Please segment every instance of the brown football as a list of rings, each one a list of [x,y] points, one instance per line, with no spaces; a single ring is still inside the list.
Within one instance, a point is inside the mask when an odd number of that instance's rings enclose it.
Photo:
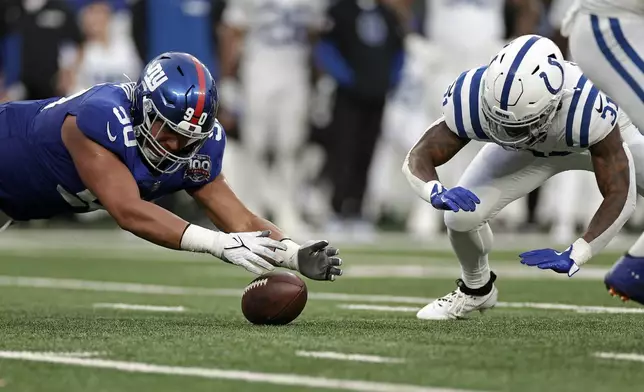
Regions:
[[[279,272],[273,271],[255,278],[245,289],[242,298],[242,311],[245,317],[253,324],[274,325],[281,325],[288,324],[299,316],[305,307],[308,298],[306,283],[295,274],[288,272]]]

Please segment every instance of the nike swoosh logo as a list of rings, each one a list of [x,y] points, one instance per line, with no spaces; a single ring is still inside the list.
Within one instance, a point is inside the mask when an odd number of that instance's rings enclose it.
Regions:
[[[107,134],[110,141],[111,142],[112,142],[116,141],[117,137],[111,134],[110,129],[110,124],[108,121],[107,126]]]
[[[599,95],[600,100],[599,107],[600,108],[595,108],[595,109],[598,113],[602,113],[603,111],[603,99],[601,95]]]

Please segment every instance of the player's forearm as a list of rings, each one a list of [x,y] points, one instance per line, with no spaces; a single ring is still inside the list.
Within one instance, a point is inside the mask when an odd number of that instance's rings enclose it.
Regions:
[[[452,132],[445,123],[442,117],[433,124],[429,128],[409,152],[404,161],[402,170],[412,188],[420,197],[429,202],[430,193],[433,186],[433,181],[438,181],[439,178],[435,168],[450,160],[468,142],[461,139]]]
[[[181,249],[181,240],[188,223],[176,215],[152,203],[141,200],[141,201],[123,210],[111,213],[121,228],[134,234],[139,237],[156,244],[164,247],[177,250]]]
[[[405,161],[404,170],[409,172],[413,177],[425,183],[431,181],[438,180],[438,176],[435,163],[431,155],[426,154],[427,148],[420,144],[418,144],[410,150],[406,157]]]
[[[256,216],[255,215],[251,222],[251,227],[253,231],[258,231],[270,230],[271,232],[270,237],[277,240],[281,240],[289,236],[274,224],[266,219]]]
[[[222,230],[228,231],[227,228],[232,229],[231,232],[249,232],[270,230],[271,232],[270,238],[281,240],[288,236],[280,230],[277,226],[268,220],[249,212],[249,215],[244,219],[239,219],[232,223]]]
[[[431,192],[428,188],[430,181],[438,181],[438,177],[432,160],[428,157],[423,157],[412,149],[405,158],[402,170],[408,182],[417,195],[430,203],[430,196]]]
[[[635,171],[632,157],[628,149],[624,144],[624,154],[619,154],[613,162],[594,162],[594,168],[600,190],[604,199],[594,216],[586,232],[582,237],[590,246],[591,256],[596,255],[612,240],[630,217],[635,209],[636,199]]]
[[[435,146],[432,136],[433,130],[436,124],[431,125],[428,129],[412,148],[408,153],[403,164],[403,172],[414,189],[419,186],[422,186],[429,181],[438,180],[438,176],[436,170],[436,166],[434,162],[432,150]]]

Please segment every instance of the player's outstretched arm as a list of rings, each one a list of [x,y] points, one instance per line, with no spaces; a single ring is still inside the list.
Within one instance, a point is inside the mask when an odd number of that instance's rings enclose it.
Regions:
[[[316,280],[334,280],[343,273],[339,267],[343,263],[338,256],[338,250],[328,245],[328,241],[322,240],[307,241],[300,246],[291,240],[278,228],[272,223],[256,215],[246,207],[229,186],[223,174],[219,174],[213,181],[190,193],[200,205],[202,205],[211,221],[220,229],[227,232],[248,231],[259,231],[270,230],[272,239],[279,240],[282,247],[276,250],[277,254],[281,256],[281,260],[271,261],[274,265],[298,271],[308,278]]]
[[[282,260],[281,256],[277,255],[273,249],[278,248],[287,249],[283,244],[267,237],[269,233],[239,233],[231,234],[221,233],[192,225],[170,212],[154,204],[141,199],[136,182],[129,170],[114,154],[88,138],[78,128],[75,117],[70,116],[65,120],[62,130],[62,139],[74,162],[76,168],[83,182],[116,221],[121,228],[153,243],[172,249],[209,253],[229,263],[241,266],[254,273],[260,274],[273,269],[272,265],[261,257],[271,260]]]
[[[436,168],[450,160],[468,143],[470,139],[463,139],[451,131],[443,119],[439,119],[428,129],[416,144],[409,152],[404,161],[402,170],[411,186],[418,195],[438,209],[449,210],[456,212],[460,210],[467,211],[474,211],[480,200],[471,192],[461,187],[446,189],[439,181]]]
[[[525,252],[520,255],[522,264],[555,271],[573,276],[580,268],[587,261],[602,250],[619,231],[634,211],[636,200],[636,185],[634,164],[632,156],[626,144],[622,142],[619,126],[615,126],[613,130],[604,139],[590,147],[592,161],[597,182],[604,199],[594,216],[585,234],[574,242],[569,248],[562,252],[551,249],[542,249]]]
[[[622,140],[619,126],[617,124],[609,135],[598,143],[590,147],[591,156],[597,184],[604,199],[594,216],[583,238],[591,246],[593,256],[602,250],[608,243],[616,235],[633,213],[636,203],[636,182],[633,158],[627,146]]]
[[[189,223],[179,217],[156,205],[142,200],[135,180],[126,166],[112,153],[83,134],[78,128],[75,117],[70,116],[65,119],[62,129],[62,139],[74,162],[76,168],[83,182],[96,197],[115,220],[121,228],[158,245],[173,249],[181,249],[180,245],[183,232]]]

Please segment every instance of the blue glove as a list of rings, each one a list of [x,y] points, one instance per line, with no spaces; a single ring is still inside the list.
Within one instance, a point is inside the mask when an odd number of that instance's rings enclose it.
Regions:
[[[444,188],[441,184],[436,181],[434,184],[430,194],[430,200],[433,207],[442,210],[450,210],[457,213],[459,210],[468,211],[475,211],[477,204],[481,204],[479,198],[472,192],[462,187],[457,187],[449,189]]]
[[[521,259],[521,263],[530,266],[536,266],[540,269],[550,269],[558,273],[566,273],[570,278],[581,268],[570,257],[572,250],[572,246],[571,246],[563,252],[559,252],[553,249],[543,249],[526,252],[519,255]]]

